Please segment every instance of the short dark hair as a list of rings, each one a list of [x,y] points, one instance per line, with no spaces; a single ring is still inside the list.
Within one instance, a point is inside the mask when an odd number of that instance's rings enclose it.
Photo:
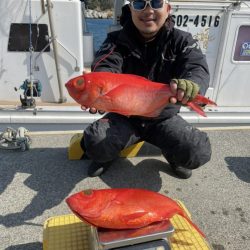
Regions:
[[[120,17],[120,22],[121,26],[123,26],[127,23],[126,22],[132,19],[131,14],[130,8],[128,4],[127,4],[123,6],[122,9],[122,13]]]

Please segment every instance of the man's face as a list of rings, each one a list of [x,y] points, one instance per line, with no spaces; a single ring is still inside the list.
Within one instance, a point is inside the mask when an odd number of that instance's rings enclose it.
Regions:
[[[131,6],[132,2],[130,5],[130,8],[134,25],[135,25],[143,37],[147,40],[149,40],[154,37],[161,28],[165,22],[169,14],[171,8],[169,4],[165,2],[165,0],[159,1],[161,0],[155,0],[159,2],[163,2],[162,8],[156,9],[151,8],[148,3],[144,10],[136,10]],[[144,1],[137,1],[140,2],[146,2]]]

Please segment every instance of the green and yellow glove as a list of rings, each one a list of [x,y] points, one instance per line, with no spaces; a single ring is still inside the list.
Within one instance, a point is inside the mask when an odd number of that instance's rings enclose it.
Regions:
[[[200,88],[199,85],[190,80],[182,79],[172,79],[177,85],[177,89],[180,89],[184,91],[184,98],[185,98],[190,101],[195,98],[195,97],[198,93]]]

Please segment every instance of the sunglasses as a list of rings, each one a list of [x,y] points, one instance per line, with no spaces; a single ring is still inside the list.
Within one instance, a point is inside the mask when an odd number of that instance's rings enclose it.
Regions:
[[[136,1],[131,1],[131,5],[133,9],[133,10],[138,11],[142,11],[146,9],[147,5],[148,5],[154,10],[158,10],[162,8],[164,4],[164,2],[168,2],[165,0],[134,0]]]

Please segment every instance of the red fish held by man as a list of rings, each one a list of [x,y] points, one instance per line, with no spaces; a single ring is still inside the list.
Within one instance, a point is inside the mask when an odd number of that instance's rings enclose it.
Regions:
[[[182,215],[204,238],[204,235],[201,231],[189,218],[183,210],[178,204],[178,203],[168,197],[152,191],[141,189],[135,189],[118,188],[114,189],[86,190],[72,195],[66,199],[66,201],[71,210],[81,219],[86,222],[97,227],[116,229],[129,229],[140,228],[151,224],[152,223],[171,219],[175,214]]]
[[[108,112],[114,112],[128,116],[132,116],[157,117],[169,102],[169,100],[173,95],[168,85],[163,83],[153,82],[143,77],[130,74],[119,74],[107,72],[92,72],[77,77],[70,80],[65,85],[71,97],[78,103],[85,107],[91,107]],[[192,101],[187,102],[187,106],[203,116],[206,116],[200,105],[205,104],[216,105],[214,102],[205,97],[198,94]]]

